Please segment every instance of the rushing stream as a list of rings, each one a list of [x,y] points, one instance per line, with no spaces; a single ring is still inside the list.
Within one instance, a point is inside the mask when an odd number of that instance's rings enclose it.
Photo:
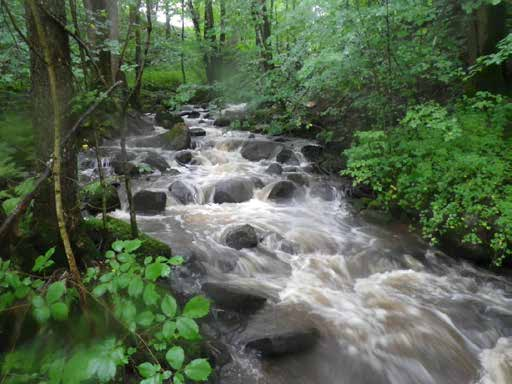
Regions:
[[[134,180],[134,192],[146,190],[167,192],[166,211],[155,215],[138,215],[140,229],[172,246],[174,253],[194,258],[199,266],[194,279],[182,279],[180,290],[193,293],[200,292],[202,282],[215,282],[267,297],[264,307],[245,317],[228,316],[221,310],[215,312],[208,325],[209,332],[226,345],[233,360],[225,365],[219,377],[219,383],[312,384],[445,384],[512,384],[512,285],[508,280],[449,257],[427,246],[398,225],[386,227],[369,224],[353,213],[336,178],[313,174],[300,150],[308,142],[301,139],[280,139],[279,144],[293,150],[300,165],[286,166],[282,174],[269,174],[266,170],[276,159],[249,161],[241,155],[241,146],[246,141],[268,139],[261,136],[214,127],[212,119],[204,119],[205,111],[201,111],[201,118],[185,119],[188,126],[202,128],[207,135],[193,138],[193,163],[181,166],[174,157],[174,151],[136,146],[138,138],[130,138],[127,148],[141,160],[149,150],[163,156],[176,172],[161,172]],[[313,347],[276,358],[261,358],[243,346],[256,335],[315,328],[320,335]],[[252,199],[239,203],[214,204],[215,183],[241,177],[255,184]],[[233,226],[247,224],[255,228],[259,239],[257,247],[237,250],[227,246],[223,240],[224,232]],[[276,182],[286,179],[291,172],[301,185],[293,199],[276,201],[268,198]],[[182,205],[169,191],[169,185],[178,180],[190,186],[193,202]],[[124,207],[112,214],[128,221],[128,213]],[[166,131],[156,127],[153,136]],[[84,173],[91,175],[92,169],[83,169]],[[315,188],[325,193],[311,193]]]

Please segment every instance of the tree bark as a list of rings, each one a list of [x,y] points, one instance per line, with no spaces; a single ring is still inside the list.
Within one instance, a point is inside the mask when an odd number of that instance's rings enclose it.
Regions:
[[[136,3],[130,6],[130,21],[134,27],[135,41],[135,51],[136,77],[140,77],[139,76],[141,70],[142,62],[142,48],[141,31],[140,8],[141,4],[141,0],[138,0]],[[130,101],[133,108],[137,110],[141,109],[140,95],[141,89],[141,82],[137,82],[134,87],[131,97]]]
[[[204,59],[205,57],[206,74],[208,83],[211,84],[216,80],[216,59],[217,55],[216,36],[214,26],[213,0],[205,0],[204,32],[204,40],[206,44]]]

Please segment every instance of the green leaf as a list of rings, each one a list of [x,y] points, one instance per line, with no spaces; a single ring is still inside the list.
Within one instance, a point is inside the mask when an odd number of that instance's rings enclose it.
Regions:
[[[105,383],[110,381],[115,378],[116,372],[116,365],[114,361],[103,356],[100,357],[91,359],[91,360],[88,366],[88,373],[92,376],[96,376],[101,383]]]
[[[170,272],[170,267],[166,264],[164,264],[160,262],[150,263],[146,268],[145,273],[146,280],[147,279],[151,281],[156,281],[158,278],[167,276]]]
[[[178,331],[180,336],[188,340],[199,340],[199,329],[197,323],[193,320],[189,318],[183,317],[178,318],[176,323]]]
[[[127,322],[131,322],[135,319],[136,311],[136,306],[130,301],[124,301],[122,304],[122,313],[123,317]]]
[[[66,288],[64,282],[60,281],[54,283],[49,286],[46,295],[46,299],[49,304],[53,303],[57,301],[62,297],[66,290]]]
[[[128,253],[130,253],[138,249],[142,244],[141,240],[137,239],[133,240],[129,240],[124,242],[124,251]]]
[[[211,373],[212,369],[209,363],[206,359],[195,359],[186,366],[184,370],[185,375],[190,379],[194,381],[206,381]]]
[[[153,305],[157,304],[158,301],[160,297],[158,293],[156,291],[156,286],[153,284],[147,284],[145,287],[143,295],[143,299],[145,304],[150,306]]]
[[[169,295],[166,295],[162,301],[161,306],[162,312],[168,317],[172,319],[176,314],[177,308],[177,304],[175,298]]]
[[[181,256],[175,256],[171,258],[170,258],[168,262],[170,264],[175,266],[179,266],[183,264],[184,262],[184,258]]]
[[[185,357],[184,351],[182,347],[178,346],[175,346],[170,349],[166,353],[165,357],[167,361],[173,369],[178,370],[182,367]]]
[[[128,287],[128,294],[132,297],[139,297],[142,292],[144,288],[143,282],[141,278],[138,276],[134,276],[130,283]]]
[[[42,305],[44,306],[36,307],[34,308],[33,313],[34,316],[39,323],[43,323],[47,322],[50,317],[50,308],[46,305]]]
[[[108,290],[109,284],[99,284],[93,289],[92,294],[97,297],[100,297]]]
[[[117,252],[119,253],[123,251],[125,242],[121,240],[118,240],[113,243],[112,244],[112,249]]]
[[[67,319],[69,315],[69,309],[67,304],[62,302],[58,302],[50,305],[50,309],[51,315],[54,319],[58,321],[62,321]]]
[[[203,296],[196,296],[187,302],[183,311],[183,316],[191,318],[201,318],[207,315],[209,311],[210,307],[210,301]]]
[[[154,314],[150,311],[145,311],[137,315],[137,323],[144,327],[148,327],[149,326],[153,323],[154,319]]]
[[[171,321],[167,320],[163,325],[162,332],[163,337],[167,340],[171,339],[174,335],[176,330],[176,322]]]
[[[40,308],[46,305],[46,303],[43,297],[38,295],[39,296],[34,296],[32,299],[32,305],[36,308]]]
[[[180,373],[175,373],[173,380],[173,384],[183,384],[185,383],[185,379],[183,375]]]
[[[137,368],[140,375],[144,378],[148,378],[154,376],[160,369],[161,368],[157,365],[152,364],[148,362],[147,362],[140,364]]]

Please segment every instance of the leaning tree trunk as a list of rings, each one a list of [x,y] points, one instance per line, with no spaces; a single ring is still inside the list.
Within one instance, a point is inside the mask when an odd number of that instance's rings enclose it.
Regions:
[[[72,277],[79,286],[82,303],[85,304],[85,295],[80,280],[80,276],[72,248],[70,234],[77,228],[80,218],[76,184],[77,174],[76,147],[71,139],[68,144],[61,140],[72,128],[68,104],[72,97],[72,82],[70,49],[67,33],[53,18],[57,18],[66,23],[64,0],[25,0],[28,33],[31,45],[40,51],[37,55],[31,51],[31,71],[33,114],[33,125],[36,130],[39,160],[44,163],[53,152],[52,174],[54,183],[49,183],[40,189],[36,199],[34,212],[38,230],[53,234],[58,233],[62,242]]]

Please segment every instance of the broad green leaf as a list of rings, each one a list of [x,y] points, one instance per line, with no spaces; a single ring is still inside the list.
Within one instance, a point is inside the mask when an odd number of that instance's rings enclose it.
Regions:
[[[114,361],[103,356],[91,359],[88,367],[88,371],[91,376],[96,376],[100,383],[105,383],[109,382],[113,380],[116,374],[116,365]]]
[[[154,314],[150,311],[145,311],[137,315],[137,323],[144,327],[148,327],[149,326],[153,323],[154,319]]]
[[[66,290],[66,288],[64,282],[60,281],[54,283],[49,286],[46,295],[46,299],[49,304],[53,303],[57,301],[62,297]]]
[[[67,304],[63,302],[58,302],[50,305],[50,309],[51,315],[55,320],[59,321],[63,321],[67,319],[69,315],[69,309]]]
[[[151,281],[156,281],[158,278],[167,276],[170,272],[170,267],[166,264],[164,264],[160,262],[150,263],[146,268],[145,273],[146,280],[147,279]]]
[[[177,304],[175,298],[169,295],[166,295],[162,301],[161,306],[162,312],[168,317],[172,319],[176,314],[177,308]]]
[[[37,308],[38,308],[42,307],[46,305],[46,303],[43,297],[38,295],[39,296],[34,296],[32,299],[32,305]]]
[[[99,284],[93,289],[92,294],[97,297],[99,297],[101,296],[108,290],[109,284]]]
[[[183,375],[180,373],[175,373],[173,380],[173,384],[183,384],[185,383],[185,379]]]
[[[160,297],[158,293],[156,291],[156,286],[153,284],[147,284],[144,289],[143,298],[144,301],[146,305],[156,305]]]
[[[133,240],[129,240],[124,242],[124,251],[128,253],[130,253],[138,249],[142,244],[141,240],[137,239]]]
[[[189,318],[183,317],[178,318],[176,323],[178,331],[181,337],[188,340],[199,340],[199,329],[197,323],[193,320]]]
[[[112,245],[112,249],[117,252],[119,253],[123,251],[125,242],[121,240],[116,240]]]
[[[134,276],[131,281],[128,287],[128,294],[132,297],[138,297],[142,293],[143,289],[144,288],[142,279],[138,276]]]
[[[209,363],[206,359],[195,359],[186,366],[184,370],[185,375],[190,379],[194,381],[206,381],[211,373],[212,369]]]
[[[134,320],[135,318],[136,312],[136,308],[134,304],[130,301],[124,301],[122,304],[122,314],[125,321],[130,322]]]
[[[183,316],[191,318],[201,318],[207,315],[209,311],[210,307],[210,301],[203,296],[196,296],[189,300],[186,304],[183,311]]]
[[[183,264],[184,262],[184,258],[181,256],[175,256],[171,258],[170,257],[169,262],[168,260],[169,264],[176,266],[179,266]]]
[[[167,340],[171,339],[174,335],[176,330],[176,322],[171,321],[167,320],[163,325],[162,332],[163,337]]]
[[[47,322],[50,317],[50,309],[46,304],[44,305],[39,307],[35,307],[33,311],[34,316],[39,323],[43,323]]]
[[[182,366],[185,358],[185,354],[183,348],[179,346],[175,346],[170,349],[166,353],[165,357],[167,361],[173,369],[177,370],[181,369]]]
[[[148,378],[154,376],[160,369],[159,365],[152,364],[148,362],[146,362],[137,366],[137,369],[140,375],[144,378]]]

